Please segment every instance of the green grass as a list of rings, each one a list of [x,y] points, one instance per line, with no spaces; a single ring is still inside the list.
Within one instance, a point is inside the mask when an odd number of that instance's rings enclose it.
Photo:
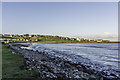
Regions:
[[[39,72],[36,70],[27,70],[20,68],[23,67],[24,63],[24,59],[22,55],[18,54],[12,54],[12,53],[7,47],[9,46],[3,45],[2,46],[2,77],[3,79],[8,78],[8,79],[11,78],[34,78],[34,77],[39,75]]]
[[[2,76],[2,45],[0,43],[0,80],[1,80]]]

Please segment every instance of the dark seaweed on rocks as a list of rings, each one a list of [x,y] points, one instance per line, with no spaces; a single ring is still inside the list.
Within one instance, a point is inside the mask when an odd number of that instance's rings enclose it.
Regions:
[[[110,70],[104,69],[106,70],[102,70],[98,67],[95,67],[95,65],[96,65],[100,66],[97,64],[92,64],[92,63],[89,65],[85,63],[83,63],[79,61],[74,61],[77,59],[75,58],[71,58],[73,57],[67,55],[53,50],[54,51],[50,51],[46,49],[38,50],[31,50],[20,48],[23,47],[27,47],[30,45],[28,44],[9,44],[10,48],[13,52],[15,54],[19,54],[24,55],[24,68],[28,70],[32,70],[37,69],[39,72],[39,74],[34,77],[45,79],[46,78],[63,79],[62,78],[66,79],[70,79],[74,80],[72,79],[85,80],[120,80],[120,75],[119,71]],[[80,58],[82,57],[78,56],[76,56]],[[95,69],[97,68],[99,69]]]

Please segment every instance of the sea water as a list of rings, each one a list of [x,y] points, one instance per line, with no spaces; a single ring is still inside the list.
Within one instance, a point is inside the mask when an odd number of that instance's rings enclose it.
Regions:
[[[73,54],[77,56],[80,56],[84,58],[88,59],[92,62],[94,62],[104,66],[111,66],[116,68],[120,67],[118,65],[119,62],[120,64],[118,53],[119,53],[118,48],[118,43],[61,43],[57,44],[36,44],[32,46],[31,47],[31,48],[38,49],[39,47],[43,47],[47,49],[56,51],[71,55],[73,55]]]

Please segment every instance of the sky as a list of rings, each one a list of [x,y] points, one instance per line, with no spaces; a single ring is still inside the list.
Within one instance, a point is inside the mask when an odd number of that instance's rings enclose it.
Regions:
[[[32,34],[51,35],[63,36],[74,37],[80,37],[94,39],[96,38],[113,40],[117,40],[118,34],[118,3],[116,2],[3,2],[2,5],[2,32],[3,34],[7,33],[12,34],[23,34],[27,33]]]

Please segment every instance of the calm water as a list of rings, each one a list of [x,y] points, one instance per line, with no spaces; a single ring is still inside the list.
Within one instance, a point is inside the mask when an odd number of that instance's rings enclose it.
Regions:
[[[91,62],[95,62],[105,66],[110,65],[116,67],[118,67],[118,61],[119,63],[118,58],[118,44],[116,43],[62,43],[60,44],[36,44],[36,47],[40,46],[43,47],[53,50],[60,51],[64,53],[71,54],[73,54],[81,56],[84,58],[86,58],[90,59]]]

